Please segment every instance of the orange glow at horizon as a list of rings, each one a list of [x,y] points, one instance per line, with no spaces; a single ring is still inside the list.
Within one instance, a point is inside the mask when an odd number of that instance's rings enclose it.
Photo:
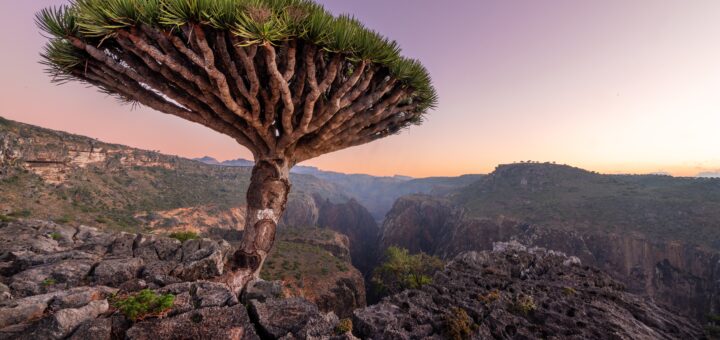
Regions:
[[[584,2],[570,0],[526,1],[492,1],[460,0],[448,3],[429,0],[323,1],[327,8],[336,13],[351,13],[369,26],[398,41],[407,55],[419,59],[428,67],[441,97],[439,107],[427,116],[425,123],[380,141],[323,156],[303,163],[326,170],[377,175],[442,176],[491,172],[496,165],[529,160],[565,164],[603,173],[669,173],[680,177],[720,171],[720,1],[644,0],[632,1],[616,0]],[[32,21],[34,13],[47,6],[63,4],[69,0],[33,0],[20,2],[0,1],[0,41],[5,48],[0,59],[0,117],[97,138],[101,140],[193,158],[207,155],[222,160],[251,157],[250,153],[234,141],[198,125],[144,108],[132,110],[81,84],[53,85],[38,63],[44,40]]]

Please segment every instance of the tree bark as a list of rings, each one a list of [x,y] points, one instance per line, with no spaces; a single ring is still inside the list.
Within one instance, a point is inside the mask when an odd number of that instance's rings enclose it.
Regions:
[[[252,171],[251,181],[247,193],[247,207],[244,233],[237,252],[238,260],[237,265],[248,270],[253,279],[257,279],[263,264],[274,242],[277,224],[285,208],[290,187],[289,176],[289,161],[285,159],[266,159],[257,161]]]

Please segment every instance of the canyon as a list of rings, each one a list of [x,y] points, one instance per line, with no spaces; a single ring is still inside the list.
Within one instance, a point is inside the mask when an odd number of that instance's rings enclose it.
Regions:
[[[348,318],[367,303],[365,294],[374,267],[382,260],[384,250],[391,245],[435,255],[449,261],[467,252],[490,251],[497,242],[516,242],[529,247],[547,248],[577,257],[582,263],[604,271],[631,293],[651,297],[656,303],[703,323],[720,308],[718,272],[720,268],[720,180],[660,176],[602,175],[567,166],[548,163],[503,164],[490,174],[420,179],[339,174],[300,165],[291,175],[293,186],[285,213],[279,225],[277,244],[261,277],[282,283],[275,288],[288,298],[299,298],[312,304],[320,312]],[[150,234],[162,238],[178,232],[189,232],[217,241],[235,242],[242,235],[245,197],[252,162],[238,160],[226,165],[208,158],[198,161],[102,142],[89,138],[0,119],[0,223],[48,223],[75,228],[91,226],[110,233]],[[27,293],[42,294],[41,287],[30,288]]]

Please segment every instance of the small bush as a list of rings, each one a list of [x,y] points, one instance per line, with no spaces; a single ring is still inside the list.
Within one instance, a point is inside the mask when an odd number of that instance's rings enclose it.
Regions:
[[[340,320],[338,324],[335,328],[335,333],[338,335],[344,334],[350,332],[352,332],[353,328],[353,324],[351,319],[347,318],[345,318]]]
[[[376,290],[382,295],[391,295],[407,289],[418,289],[424,285],[432,283],[432,277],[435,272],[443,268],[444,264],[439,258],[422,253],[411,255],[407,249],[395,247],[389,247],[386,252],[385,261],[373,271],[372,282]]]
[[[564,287],[563,290],[563,294],[567,296],[572,296],[577,294],[577,292],[574,288],[570,287]]]
[[[62,235],[58,232],[53,232],[47,235],[52,239],[57,241],[58,240],[62,238]]]
[[[17,219],[11,216],[7,216],[7,215],[0,214],[0,222],[12,222],[17,221]]]
[[[176,239],[182,242],[188,241],[189,240],[198,239],[199,237],[197,233],[190,231],[185,231],[183,232],[175,232],[170,234],[169,237],[172,238]]]
[[[149,289],[145,289],[137,293],[123,297],[112,298],[111,301],[112,306],[117,309],[129,319],[133,321],[141,320],[151,316],[159,317],[171,309],[174,303],[175,296],[171,294],[160,295]]]
[[[54,285],[58,282],[55,279],[51,278],[45,278],[41,283],[41,285],[45,287]]]
[[[444,322],[445,321],[446,332],[449,339],[457,340],[470,339],[474,325],[474,324],[464,309],[456,307],[452,308],[450,313],[446,314]]]
[[[480,295],[478,298],[481,302],[486,303],[491,303],[496,301],[500,299],[501,297],[499,292],[497,289],[493,289],[493,290],[484,295]]]
[[[64,216],[54,219],[54,222],[60,224],[65,224],[71,222],[73,219],[73,217],[69,215],[64,215]]]
[[[537,307],[532,296],[526,295],[521,295],[516,297],[512,304],[511,309],[521,314],[526,315],[535,310]]]
[[[720,339],[720,315],[715,314],[711,314],[707,316],[709,322],[705,325],[704,330],[707,336],[711,339]]]
[[[27,218],[31,216],[32,214],[32,212],[31,211],[27,209],[22,209],[24,210],[16,211],[12,212],[8,214],[8,216],[18,218]]]

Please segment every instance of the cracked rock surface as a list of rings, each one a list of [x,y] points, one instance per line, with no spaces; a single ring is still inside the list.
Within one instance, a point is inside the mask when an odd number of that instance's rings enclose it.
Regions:
[[[498,243],[493,251],[463,253],[448,264],[444,271],[436,273],[432,284],[423,286],[421,290],[409,290],[385,299],[379,304],[356,310],[353,319],[355,330],[361,338],[384,339],[443,339],[448,338],[501,339],[700,339],[704,337],[701,327],[690,319],[682,317],[638,296],[626,292],[624,286],[602,272],[589,266],[583,266],[577,258],[540,248],[528,248],[516,243]]]
[[[153,235],[102,232],[90,227],[70,227],[44,221],[19,221],[0,224],[0,339],[258,339],[276,333],[287,339],[315,339],[352,338],[352,335],[339,336],[334,332],[339,320],[333,313],[322,314],[314,304],[299,298],[284,300],[280,295],[281,287],[278,282],[253,282],[251,292],[243,297],[244,305],[234,290],[221,281],[234,251],[228,242],[203,239],[181,241]],[[133,322],[111,305],[113,295],[131,294],[149,288],[158,294],[171,294],[175,296],[173,306],[164,313]],[[251,320],[246,304],[263,310],[262,318]],[[267,319],[266,315],[282,315],[289,310],[294,311],[290,317]]]

